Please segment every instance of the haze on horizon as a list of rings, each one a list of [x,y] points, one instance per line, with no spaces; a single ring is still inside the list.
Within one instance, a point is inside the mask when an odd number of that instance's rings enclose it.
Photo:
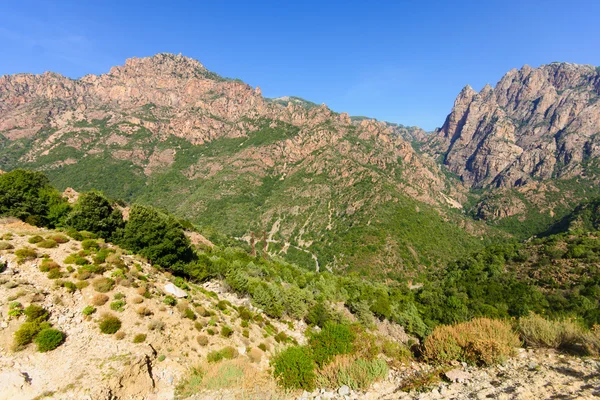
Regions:
[[[600,2],[577,0],[567,3],[556,1],[430,1],[417,4],[387,1],[370,4],[356,1],[331,1],[324,4],[311,0],[298,4],[265,1],[251,5],[243,1],[215,2],[189,2],[127,1],[86,2],[25,0],[4,5],[0,36],[0,74],[56,72],[75,78],[91,73],[106,73],[113,65],[122,65],[126,58],[148,56],[162,52],[179,53],[199,60],[209,69],[223,76],[239,78],[253,86],[260,86],[266,97],[298,96],[317,103],[324,103],[334,110],[433,130],[442,124],[461,88],[468,84],[478,91],[488,82],[493,86],[508,70],[528,64],[534,67],[555,61],[600,65],[600,45],[596,29]]]

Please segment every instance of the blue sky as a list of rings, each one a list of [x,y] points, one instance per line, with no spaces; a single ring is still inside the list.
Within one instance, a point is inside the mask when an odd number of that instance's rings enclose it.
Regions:
[[[99,74],[133,56],[141,57],[161,52],[181,53],[199,60],[209,69],[224,76],[241,79],[253,86],[260,86],[265,97],[296,95],[318,103],[324,103],[335,110],[431,129],[441,125],[460,89],[468,83],[478,91],[487,83],[494,85],[508,70],[528,64],[534,66],[555,61],[600,65],[600,1],[512,1],[324,1],[153,1],[16,1],[2,0],[0,29],[0,75],[22,72],[40,73],[49,70],[75,78],[91,73]]]

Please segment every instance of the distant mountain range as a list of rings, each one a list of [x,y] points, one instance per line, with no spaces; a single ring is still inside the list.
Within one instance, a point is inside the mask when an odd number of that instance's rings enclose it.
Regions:
[[[213,230],[249,240],[251,235],[268,237],[269,251],[311,268],[389,273],[413,271],[465,254],[492,240],[513,235],[524,237],[542,232],[582,202],[598,194],[600,111],[600,71],[590,66],[555,63],[540,67],[510,71],[494,88],[487,86],[478,94],[468,86],[460,93],[443,127],[430,135],[420,129],[347,115],[296,97],[264,98],[259,90],[240,81],[222,78],[191,58],[160,53],[154,57],[130,59],[106,74],[73,80],[54,73],[13,75],[0,77],[0,169],[29,168],[43,170],[62,190],[71,185],[77,190],[101,189],[110,196],[155,204],[196,222],[209,234]]]

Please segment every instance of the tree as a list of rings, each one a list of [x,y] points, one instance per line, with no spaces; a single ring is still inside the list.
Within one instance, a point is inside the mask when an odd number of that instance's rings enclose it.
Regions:
[[[119,228],[123,228],[125,224],[121,212],[113,207],[110,201],[103,196],[100,192],[93,191],[80,195],[77,203],[68,217],[66,223],[69,226],[79,231],[88,231],[96,234],[105,239],[111,239]]]
[[[13,216],[34,225],[54,227],[61,224],[70,209],[69,204],[55,188],[51,186],[49,180],[43,173],[20,169],[0,175],[0,215]]]
[[[195,258],[188,239],[185,235],[183,228],[177,219],[152,207],[135,204],[131,209],[129,220],[125,227],[121,241],[122,246],[135,252],[147,258],[150,262],[173,270],[177,272],[183,272],[184,265]]]

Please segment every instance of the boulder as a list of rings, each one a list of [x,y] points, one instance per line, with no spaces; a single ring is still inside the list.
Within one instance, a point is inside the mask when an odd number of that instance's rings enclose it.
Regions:
[[[188,296],[188,294],[183,290],[179,288],[172,283],[169,283],[164,286],[164,289],[165,293],[170,294],[178,298],[184,298]]]

